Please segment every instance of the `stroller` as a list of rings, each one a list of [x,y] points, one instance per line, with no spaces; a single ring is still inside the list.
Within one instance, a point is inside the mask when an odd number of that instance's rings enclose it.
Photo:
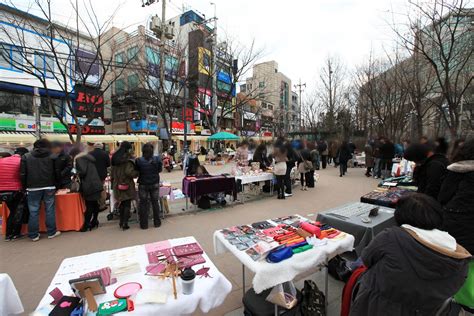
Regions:
[[[112,186],[110,179],[111,178],[107,178],[106,183],[107,197],[109,208],[109,212],[107,215],[107,220],[109,221],[120,218],[119,203],[120,205],[120,203],[114,199],[113,191]],[[135,214],[136,212],[137,214],[137,204],[136,199],[132,200],[131,209],[131,213]]]

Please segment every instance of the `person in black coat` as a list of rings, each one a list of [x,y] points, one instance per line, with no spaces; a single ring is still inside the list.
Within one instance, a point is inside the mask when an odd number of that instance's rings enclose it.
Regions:
[[[344,176],[347,171],[347,166],[348,162],[352,157],[351,150],[349,146],[347,141],[343,141],[338,151],[339,164],[340,172],[340,177]]]
[[[456,238],[457,241],[470,252],[474,254],[474,140],[470,140],[464,144],[459,151],[455,162],[447,167],[447,174],[442,184],[438,199],[443,206],[444,221],[443,228]]]
[[[463,285],[467,275],[469,261],[472,255],[465,249],[456,243],[456,239],[446,232],[439,230],[442,224],[442,212],[441,207],[437,201],[430,197],[422,194],[413,194],[400,200],[395,211],[395,220],[399,226],[389,228],[378,234],[362,252],[361,259],[368,269],[359,279],[353,290],[353,301],[350,308],[350,316],[382,315],[387,316],[424,315],[435,315],[445,301],[453,296]]]
[[[153,213],[154,227],[161,227],[161,211],[159,202],[160,180],[160,174],[163,168],[161,157],[157,156],[154,156],[154,147],[149,143],[142,146],[142,154],[144,155],[136,160],[136,166],[139,173],[138,180],[139,185],[138,189],[139,195],[139,220],[141,229],[148,229],[148,218],[150,203],[151,202]]]
[[[405,159],[415,162],[416,166],[413,174],[413,178],[418,188],[417,192],[426,194],[436,199],[437,199],[441,188],[441,184],[442,184],[447,172],[447,167],[449,163],[447,158],[444,154],[435,153],[432,145],[428,144],[413,144],[406,149],[404,156]]]
[[[83,198],[85,200],[86,210],[84,214],[84,223],[81,232],[85,232],[94,228],[97,228],[99,224],[98,218],[99,206],[98,200],[100,199],[103,189],[103,185],[98,173],[98,171],[95,165],[95,158],[91,155],[85,152],[82,152],[79,147],[74,147],[70,153],[74,160],[74,165],[76,172],[76,176],[78,176],[81,182],[80,191]]]
[[[99,142],[93,144],[93,150],[90,151],[90,155],[95,158],[95,165],[98,172],[99,177],[103,185],[105,185],[105,180],[108,174],[108,170],[111,165],[110,158],[109,154],[103,149],[103,144]],[[107,193],[105,189],[104,189],[99,200],[98,199],[100,211],[107,209],[106,201],[107,197]]]
[[[69,155],[64,152],[64,145],[59,142],[51,142],[51,148],[52,156],[55,161],[57,184],[57,189],[61,189],[70,188],[71,183],[71,179],[72,173],[71,175],[72,165],[72,159]]]
[[[380,162],[380,169],[379,173],[383,180],[384,179],[390,176],[393,163],[393,160],[395,156],[395,147],[393,143],[389,140],[381,137],[380,142],[381,142],[379,150]]]
[[[269,159],[268,159],[266,146],[265,144],[262,144],[258,145],[254,153],[252,160],[254,162],[258,162],[259,164],[259,168],[262,170],[267,170],[271,165],[271,163]]]

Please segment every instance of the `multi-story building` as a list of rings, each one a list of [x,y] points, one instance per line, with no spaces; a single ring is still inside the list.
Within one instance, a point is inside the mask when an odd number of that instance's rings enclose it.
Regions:
[[[269,61],[254,65],[252,77],[246,79],[246,83],[241,86],[241,92],[255,96],[260,109],[261,125],[261,132],[267,133],[271,132],[277,135],[286,135],[290,132],[299,129],[299,114],[298,97],[294,98],[291,89],[292,86],[291,79],[278,70],[278,65],[276,61]]]
[[[165,45],[164,73],[165,79],[160,81],[160,50],[162,46],[154,34],[143,26],[138,26],[137,30],[129,33],[114,27],[107,31],[105,37],[111,37],[103,51],[104,56],[113,60],[114,70],[107,75],[107,81],[113,82],[112,87],[105,94],[106,103],[111,103],[112,117],[111,132],[116,134],[135,133],[149,133],[154,134],[158,132],[159,127],[163,127],[164,121],[162,116],[167,106],[181,108],[181,96],[178,87],[179,83],[175,80],[179,67],[179,60],[173,46]],[[174,96],[173,100],[169,102],[168,98],[159,100],[163,91],[168,92]],[[164,86],[162,90],[160,86],[162,82]]]
[[[289,116],[289,132],[296,132],[300,131],[301,125],[301,110],[299,96],[297,92],[293,91],[292,90],[291,101],[291,112],[290,110],[288,114]]]
[[[89,57],[97,55],[94,51],[94,39],[88,35],[69,28],[59,23],[50,21],[29,13],[7,5],[0,4],[0,131],[6,131],[33,132],[36,128],[33,103],[40,101],[41,132],[64,132],[75,125],[65,103],[69,103],[78,114],[81,106],[81,99],[86,91],[89,96],[95,92],[90,87],[97,89],[97,75],[91,72],[89,76],[81,76],[81,69],[85,68],[90,61]],[[103,133],[104,129],[103,112],[97,113],[97,117],[92,121],[88,130],[92,133]],[[58,115],[68,127],[61,123],[57,116],[52,115],[46,96],[50,97]],[[54,41],[55,52],[53,53],[50,38]],[[34,96],[35,89],[39,90],[39,98]],[[73,56],[69,58],[54,57],[55,56]],[[99,70],[98,66],[89,68]]]

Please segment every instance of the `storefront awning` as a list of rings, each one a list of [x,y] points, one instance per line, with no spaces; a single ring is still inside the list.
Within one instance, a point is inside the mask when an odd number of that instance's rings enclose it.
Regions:
[[[42,133],[42,137],[47,139],[50,141],[56,141],[64,143],[69,143],[70,141],[69,135],[66,133]]]
[[[125,135],[113,135],[114,140],[117,142],[121,142],[125,141],[132,142],[137,142],[138,140],[138,139],[137,135],[127,135],[123,134]]]
[[[139,141],[142,142],[155,142],[159,140],[160,139],[156,136],[152,135],[136,135]]]
[[[114,137],[111,135],[83,135],[82,138],[82,142],[88,142],[93,143],[97,142],[106,143],[114,143],[115,141]]]
[[[9,143],[22,144],[26,145],[31,144],[35,142],[36,138],[32,133],[11,132],[0,132],[0,143]]]

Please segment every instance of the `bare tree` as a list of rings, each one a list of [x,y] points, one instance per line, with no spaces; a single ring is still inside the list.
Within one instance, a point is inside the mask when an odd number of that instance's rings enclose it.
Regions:
[[[365,126],[370,136],[377,134],[386,136],[394,140],[400,138],[404,132],[409,112],[407,110],[408,96],[406,92],[400,88],[398,77],[394,68],[392,68],[389,62],[385,60],[376,60],[370,57],[367,63],[357,69],[354,80],[358,91],[358,105],[364,117]]]
[[[334,56],[328,56],[325,61],[324,66],[320,72],[318,89],[317,87],[319,101],[321,105],[325,107],[324,129],[330,134],[336,134],[336,122],[337,112],[344,107],[346,90],[347,89],[345,80],[346,70],[339,58]]]
[[[18,16],[13,16],[8,23],[0,23],[0,56],[8,60],[13,68],[23,72],[37,80],[44,90],[50,113],[62,123],[68,131],[69,137],[72,142],[80,142],[82,133],[94,119],[99,118],[103,110],[103,94],[111,87],[116,77],[107,75],[118,68],[120,73],[128,66],[129,61],[117,66],[114,61],[114,54],[104,55],[105,47],[113,51],[112,44],[114,37],[112,33],[105,36],[106,32],[111,26],[117,9],[104,21],[100,21],[92,4],[92,0],[83,1],[81,8],[81,15],[75,4],[70,3],[76,15],[76,25],[72,27],[56,23],[52,12],[53,2],[49,0],[34,0],[29,7],[41,12],[42,23]],[[86,85],[94,89],[93,95],[85,95],[81,101],[81,110],[73,100],[76,96],[74,88],[81,85]],[[51,94],[51,90],[60,91],[64,96],[64,105],[56,105]],[[66,118],[67,114],[71,117],[74,128],[71,129]],[[13,58],[7,54],[12,47],[17,55]],[[15,8],[13,2],[11,6]]]
[[[472,47],[473,37],[473,31],[471,22],[473,10],[468,8],[469,0],[434,0],[429,2],[417,3],[411,2],[410,12],[407,16],[408,22],[406,29],[410,30],[408,34],[398,27],[392,27],[401,43],[415,55],[419,55],[430,67],[434,74],[437,92],[442,102],[435,102],[439,113],[449,130],[451,137],[455,138],[460,136],[460,123],[463,115],[462,107],[464,99],[473,80],[473,57],[474,51]]]
[[[314,93],[302,102],[302,107],[301,111],[303,128],[308,131],[315,132],[321,125],[322,119],[324,114],[325,108],[321,103],[316,93]]]

